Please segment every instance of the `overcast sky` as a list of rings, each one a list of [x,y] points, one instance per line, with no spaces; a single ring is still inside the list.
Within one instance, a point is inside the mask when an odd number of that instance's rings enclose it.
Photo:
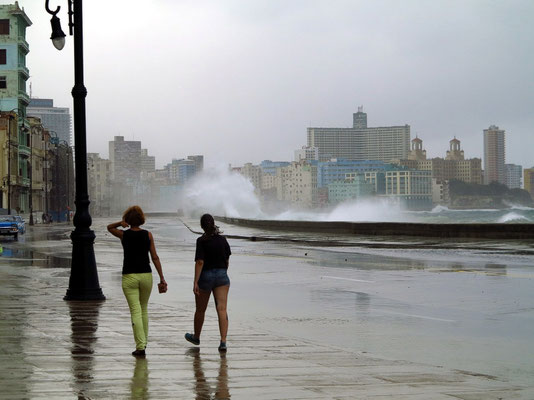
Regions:
[[[534,163],[534,1],[463,1],[249,0],[151,0],[92,0],[84,2],[85,81],[87,88],[88,150],[108,157],[108,143],[116,134],[137,140],[155,156],[158,167],[186,155],[204,154],[206,165],[256,163],[264,159],[292,161],[294,150],[306,144],[307,126],[350,127],[353,114],[361,104],[368,115],[368,126],[411,125],[412,138],[419,135],[429,157],[444,156],[453,135],[460,139],[467,158],[482,157],[482,130],[493,123],[506,130],[507,162],[533,167]],[[68,37],[64,51],[58,52],[50,43],[50,17],[44,9],[44,0],[20,0],[33,24],[27,31],[30,52],[27,59],[34,97],[53,98],[57,106],[72,107],[73,65],[73,37]],[[50,7],[62,6],[59,16],[67,33],[67,1],[50,0]]]

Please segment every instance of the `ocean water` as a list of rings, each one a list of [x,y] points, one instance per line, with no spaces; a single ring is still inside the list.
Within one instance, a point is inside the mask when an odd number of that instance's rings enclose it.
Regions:
[[[417,222],[440,223],[534,223],[534,208],[510,205],[508,209],[496,210],[491,209],[471,210],[452,210],[442,206],[436,206],[432,211],[420,212],[408,211],[384,198],[370,198],[354,201],[347,201],[329,209],[321,210],[305,210],[294,207],[273,206],[263,205],[254,191],[254,187],[250,181],[240,174],[227,171],[224,167],[217,170],[207,170],[195,178],[184,192],[177,198],[169,199],[168,210],[180,209],[188,216],[197,216],[207,212],[220,216],[256,219],[330,221],[365,222]]]
[[[432,211],[424,212],[413,212],[405,211],[406,214],[419,222],[444,223],[534,223],[534,208],[514,206],[508,209],[501,209],[497,210],[493,209],[456,210],[452,210],[442,206],[437,206]]]

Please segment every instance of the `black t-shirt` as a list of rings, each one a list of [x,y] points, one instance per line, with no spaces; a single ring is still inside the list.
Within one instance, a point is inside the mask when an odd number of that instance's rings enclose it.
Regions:
[[[228,268],[227,261],[231,253],[230,247],[225,237],[216,234],[208,236],[204,235],[197,239],[196,246],[195,261],[200,260],[204,260],[203,269]]]
[[[124,231],[123,235],[122,244],[124,251],[124,257],[122,274],[143,273],[147,273],[152,272],[149,259],[150,241],[148,231],[144,230],[136,231],[129,229]]]

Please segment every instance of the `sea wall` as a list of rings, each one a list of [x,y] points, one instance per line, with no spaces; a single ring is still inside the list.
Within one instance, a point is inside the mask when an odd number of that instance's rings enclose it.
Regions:
[[[216,221],[242,226],[267,230],[304,232],[331,233],[363,235],[396,236],[415,236],[445,238],[461,238],[506,239],[534,239],[534,224],[520,224],[508,223],[504,224],[494,223],[453,224],[417,223],[391,222],[351,222],[295,221],[263,220],[223,217],[215,217]]]

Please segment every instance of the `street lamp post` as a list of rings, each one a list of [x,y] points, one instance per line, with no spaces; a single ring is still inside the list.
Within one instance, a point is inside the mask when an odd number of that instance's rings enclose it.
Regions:
[[[75,228],[71,235],[73,245],[71,271],[69,282],[69,287],[66,293],[65,300],[104,300],[105,297],[99,285],[94,249],[95,234],[90,228],[92,221],[89,211],[89,200],[87,184],[86,116],[85,111],[85,100],[87,93],[84,83],[83,56],[83,31],[82,0],[68,0],[69,28],[70,34],[74,36],[74,67],[75,83],[72,90],[73,102],[75,149],[76,156],[75,161],[75,173],[76,193],[75,198],[76,212],[73,221]],[[59,19],[56,15],[60,9],[59,5],[55,11],[49,9],[49,0],[46,0],[45,5],[47,12],[53,16],[51,21],[53,30],[51,38],[55,46],[60,50],[63,46],[65,35],[62,31],[59,23]]]

